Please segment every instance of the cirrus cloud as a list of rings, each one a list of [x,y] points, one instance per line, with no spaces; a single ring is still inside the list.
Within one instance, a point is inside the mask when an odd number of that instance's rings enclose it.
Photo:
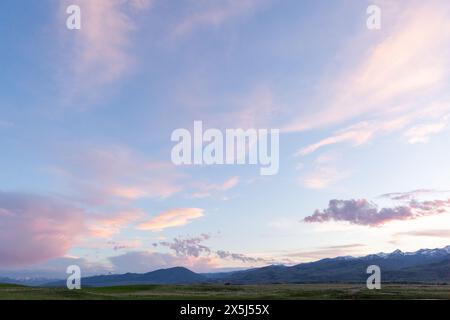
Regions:
[[[211,27],[209,26],[217,27],[230,20],[241,15],[250,13],[255,10],[266,1],[264,0],[242,0],[238,1],[226,0],[221,1],[201,1],[200,9],[189,15],[178,24],[176,26],[171,36],[178,37],[187,34],[201,27]]]
[[[395,236],[405,236],[424,237],[445,238],[450,238],[450,229],[427,229],[423,230],[418,230],[402,232],[396,233]]]
[[[204,216],[204,210],[199,208],[178,208],[176,209],[172,209],[161,213],[147,222],[141,223],[137,228],[141,230],[158,231],[162,231],[164,229],[172,227],[182,226],[187,224],[193,220],[200,218]]]
[[[113,213],[92,216],[89,226],[89,235],[98,238],[110,238],[114,235],[119,233],[124,228],[137,220],[142,217],[143,217],[144,213],[140,210],[130,210],[111,214]]]
[[[411,128],[405,132],[405,136],[408,138],[408,142],[411,144],[421,143],[425,143],[429,141],[431,135],[437,134],[441,132],[446,129],[449,120],[449,116],[447,114],[441,121],[437,122],[418,125]]]
[[[129,71],[134,62],[133,56],[130,52],[131,42],[131,32],[136,29],[134,21],[134,14],[151,7],[151,0],[76,0],[70,1],[66,0],[61,2],[59,17],[68,17],[62,13],[70,5],[77,5],[81,8],[82,18],[82,28],[70,36],[66,33],[62,34],[65,56],[69,56],[72,61],[77,62],[61,64],[70,68],[62,70],[65,76],[65,93],[74,96],[82,92],[86,95],[91,95],[94,87],[98,88],[118,80]],[[67,77],[68,73],[72,77]]]
[[[417,103],[418,99],[427,98],[428,103],[436,101],[448,93],[448,83],[450,59],[448,55],[450,28],[448,22],[448,15],[450,8],[447,1],[435,1],[432,5],[419,1],[411,1],[407,8],[399,4],[390,10],[383,11],[386,19],[395,18],[396,23],[389,27],[386,35],[378,40],[372,40],[369,49],[365,55],[358,54],[352,56],[346,55],[355,62],[355,67],[346,69],[341,75],[334,75],[334,78],[324,81],[324,88],[332,92],[331,99],[322,106],[315,108],[313,113],[294,120],[283,129],[289,132],[302,131],[330,126],[363,116],[367,117],[380,116],[384,119],[391,119],[393,110],[403,112],[421,109],[425,106]],[[328,139],[325,143],[333,143],[332,139],[341,141],[346,140],[358,141],[361,135],[349,134]],[[361,37],[355,39],[354,47],[359,48]],[[432,54],[436,52],[443,52],[438,55]]]

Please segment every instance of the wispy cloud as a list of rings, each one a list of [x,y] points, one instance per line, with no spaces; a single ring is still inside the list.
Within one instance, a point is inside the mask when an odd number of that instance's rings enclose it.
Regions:
[[[344,142],[350,142],[356,145],[360,145],[368,141],[373,135],[375,130],[371,126],[368,122],[363,122],[339,131],[336,134],[326,138],[299,150],[296,155],[300,156],[304,156],[314,152],[321,148],[326,146]]]
[[[312,189],[322,189],[327,188],[333,185],[337,182],[349,176],[350,173],[344,170],[337,168],[336,163],[336,159],[335,155],[329,154],[322,154],[315,159],[313,163],[313,167],[311,169],[307,169],[301,166],[297,169],[300,173],[299,181],[304,187]]]
[[[407,138],[409,143],[412,144],[420,143],[424,143],[428,142],[431,136],[438,133],[444,131],[448,125],[449,120],[449,116],[447,114],[442,120],[437,122],[418,125],[411,128],[404,133]]]
[[[77,5],[81,8],[82,18],[82,29],[70,32],[66,30],[63,43],[66,55],[71,59],[61,66],[69,66],[68,70],[62,70],[65,84],[65,96],[70,97],[78,94],[91,95],[103,86],[118,80],[129,71],[134,62],[129,50],[132,44],[130,35],[136,27],[134,23],[133,15],[150,7],[151,1],[145,0],[79,0],[69,1],[65,0],[61,4],[60,12],[64,12],[68,5]],[[60,18],[68,15],[59,15]]]
[[[252,12],[266,2],[266,0],[244,0],[236,1],[230,0],[208,1],[198,1],[196,10],[192,13],[188,14],[183,20],[176,25],[172,33],[172,37],[179,37],[190,33],[202,27],[218,27],[223,24],[232,19]]]
[[[366,245],[358,243],[352,243],[354,244],[337,245],[333,246],[321,247],[314,250],[302,251],[295,252],[286,254],[283,255],[290,258],[302,259],[300,260],[304,261],[315,260],[320,259],[341,256],[345,256],[358,254],[362,248],[366,247]]]
[[[97,146],[77,147],[67,152],[54,171],[58,177],[63,179],[69,189],[70,197],[82,202],[93,205],[116,204],[125,204],[142,198],[167,198],[181,191],[183,187],[181,181],[183,176],[175,171],[175,167],[170,163],[166,163],[150,160],[126,146],[114,145],[101,147]]]
[[[355,67],[330,81],[335,84],[330,88],[323,89],[335,93],[327,105],[319,111],[303,117],[291,123],[285,127],[285,131],[300,131],[332,125],[361,116],[370,117],[383,114],[389,114],[395,109],[402,111],[423,107],[418,101],[425,98],[431,98],[435,101],[444,96],[448,90],[445,79],[449,78],[450,60],[448,53],[450,46],[450,27],[448,23],[448,15],[450,11],[450,7],[446,1],[434,2],[432,6],[422,2],[413,2],[406,11],[403,6],[391,14],[396,17],[397,25],[391,26],[382,40],[371,47],[368,53]],[[436,51],[443,54],[436,55]]]
[[[140,219],[143,218],[144,214],[141,210],[130,210],[117,213],[109,213],[106,215],[90,215],[89,220],[89,235],[93,237],[110,238],[114,235],[119,233],[123,228]]]
[[[320,167],[305,176],[301,177],[300,181],[305,188],[316,189],[322,189],[326,188],[340,180],[344,178],[346,174],[333,167]]]
[[[384,194],[379,196],[381,198],[387,198],[393,200],[411,200],[415,199],[419,196],[426,195],[433,195],[449,193],[450,191],[448,190],[423,189],[417,189],[419,190],[415,190],[407,192],[396,192]]]
[[[307,188],[314,189],[323,189],[328,187],[345,178],[349,174],[346,172],[344,172],[332,166],[320,166],[314,169],[310,172],[300,176],[299,180],[302,185]]]
[[[448,114],[450,107],[450,101],[448,102],[439,102],[428,105],[420,109],[404,113],[399,115],[394,112],[383,117],[360,122],[340,130],[321,140],[302,148],[296,152],[295,156],[306,156],[323,148],[329,146],[342,143],[346,143],[355,147],[363,145],[367,143],[378,136],[396,133],[404,131],[404,135],[408,138],[410,143],[422,142],[426,142],[432,134],[436,134],[442,131],[446,128],[448,121]],[[423,122],[423,118],[434,122],[424,125],[425,124],[409,127],[415,123]]]
[[[147,222],[141,223],[138,227],[138,229],[142,230],[157,231],[161,231],[167,228],[176,227],[185,225],[189,223],[193,220],[198,219],[204,216],[204,210],[199,208],[178,208],[176,209],[172,209],[161,213]]]
[[[234,188],[238,185],[240,181],[239,177],[235,176],[234,176],[219,184],[203,183],[194,183],[194,184],[197,189],[197,191],[192,194],[193,199],[194,198],[204,198],[212,196],[215,193],[222,193],[226,191],[230,190]]]
[[[425,230],[418,230],[403,232],[397,233],[393,236],[406,236],[423,237],[444,238],[450,238],[450,229],[429,229]]]
[[[384,26],[380,37],[376,38],[367,35],[355,38],[358,42],[354,48],[361,48],[361,41],[367,41],[368,52],[362,56],[351,56],[352,49],[346,51],[351,59],[357,62],[340,74],[333,74],[323,81],[321,91],[331,92],[331,99],[324,100],[322,105],[316,106],[313,112],[305,113],[296,120],[289,123],[283,129],[288,132],[298,132],[312,129],[332,127],[358,118],[358,121],[332,133],[317,141],[303,147],[297,151],[296,156],[305,156],[324,148],[339,144],[348,144],[354,147],[363,145],[380,136],[401,135],[411,144],[427,142],[432,136],[444,131],[448,126],[448,116],[450,107],[448,79],[450,79],[450,27],[446,18],[450,12],[450,5],[444,1],[436,1],[431,5],[413,0],[406,10],[404,6],[382,4],[384,18],[395,17],[396,25]]]

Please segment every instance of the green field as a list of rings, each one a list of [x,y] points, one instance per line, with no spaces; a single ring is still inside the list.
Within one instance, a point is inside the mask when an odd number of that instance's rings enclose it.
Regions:
[[[363,284],[304,284],[270,285],[152,285],[127,286],[96,288],[86,288],[72,291],[62,288],[41,288],[12,285],[0,285],[0,300],[109,300],[113,299],[118,300],[160,300],[179,299],[183,300],[208,299],[240,299],[244,300],[261,299],[450,299],[450,285],[422,285],[412,284],[405,285],[392,284],[384,285],[381,290],[367,290]]]

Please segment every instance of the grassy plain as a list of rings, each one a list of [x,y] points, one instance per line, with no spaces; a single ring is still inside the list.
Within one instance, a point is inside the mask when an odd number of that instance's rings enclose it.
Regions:
[[[391,284],[384,285],[381,290],[369,290],[362,284],[289,284],[257,285],[145,285],[91,288],[84,288],[70,291],[64,288],[52,288],[30,287],[0,284],[0,300],[138,300],[222,300],[237,299],[241,300],[268,299],[294,300],[301,299],[411,299],[450,299],[450,285]]]

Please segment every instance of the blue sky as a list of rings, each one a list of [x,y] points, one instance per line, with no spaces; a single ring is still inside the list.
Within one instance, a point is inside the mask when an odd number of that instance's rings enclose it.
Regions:
[[[450,6],[447,1],[355,1],[194,0],[174,1],[146,0],[108,0],[32,1],[19,0],[0,3],[0,36],[3,48],[0,52],[0,144],[3,149],[0,166],[0,271],[37,270],[62,274],[67,264],[80,264],[88,273],[137,271],[141,272],[180,264],[199,271],[280,263],[291,264],[337,255],[359,255],[378,251],[407,250],[448,245],[450,214],[449,187],[450,55]],[[275,176],[260,176],[258,165],[175,166],[171,161],[171,133],[178,128],[192,130],[195,119],[210,128],[280,129],[280,170]],[[66,29],[67,7],[72,4],[80,6],[82,30]],[[368,30],[366,8],[373,3],[381,8],[381,30]]]

